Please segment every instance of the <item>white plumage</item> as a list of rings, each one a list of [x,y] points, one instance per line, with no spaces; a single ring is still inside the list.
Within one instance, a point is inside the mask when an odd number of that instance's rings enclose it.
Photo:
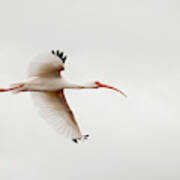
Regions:
[[[35,104],[38,107],[40,115],[59,133],[64,135],[69,138],[74,139],[82,137],[79,127],[76,121],[72,112],[69,107],[64,95],[63,91],[62,89],[59,93],[53,92],[44,92],[40,93],[38,92],[34,92],[32,93]]]
[[[11,92],[18,93],[26,91],[31,92],[34,102],[38,109],[41,116],[48,121],[51,126],[55,128],[58,133],[63,134],[70,138],[76,143],[80,140],[87,139],[88,135],[82,135],[78,124],[75,119],[73,112],[71,110],[65,97],[64,90],[67,89],[73,89],[94,88],[98,88],[102,87],[112,89],[117,91],[123,95],[126,96],[123,92],[111,86],[106,85],[99,82],[92,82],[85,85],[74,84],[67,81],[62,77],[61,73],[65,68],[64,64],[67,57],[63,53],[58,51],[53,51],[46,53],[40,55],[35,58],[30,65],[28,72],[29,79],[27,81],[21,82],[17,84],[13,84],[10,89],[0,89],[0,92],[13,91]]]
[[[60,70],[64,70],[64,65],[63,63],[58,56],[56,56],[48,52],[49,53],[44,53],[39,55],[35,57],[31,63],[30,63],[28,71],[28,76],[31,77],[35,76],[42,77],[59,77],[58,73],[56,73]]]

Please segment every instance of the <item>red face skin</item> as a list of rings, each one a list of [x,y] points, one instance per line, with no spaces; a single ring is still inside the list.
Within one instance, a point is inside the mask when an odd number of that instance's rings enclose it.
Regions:
[[[114,87],[104,84],[101,83],[97,81],[96,80],[95,84],[98,85],[99,88],[106,88],[117,91],[118,92],[124,96],[127,97],[127,95],[125,93],[118,89]]]

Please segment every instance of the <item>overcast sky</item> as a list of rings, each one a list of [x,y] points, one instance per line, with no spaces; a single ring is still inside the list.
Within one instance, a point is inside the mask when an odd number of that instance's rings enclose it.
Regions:
[[[180,1],[176,0],[113,0],[109,1],[99,0],[35,0],[28,1],[20,0],[13,1],[7,0],[0,0],[0,86],[5,87],[26,77],[28,64],[34,56],[42,52],[54,49],[64,50],[68,57],[66,64],[66,71],[63,73],[64,77],[75,82],[83,82],[97,80],[114,85],[124,91],[128,96],[127,100],[115,92],[107,90],[67,90],[66,93],[68,101],[84,133],[89,133],[91,137],[87,142],[79,145],[74,144],[70,141],[58,135],[38,114],[28,93],[16,95],[8,93],[0,94],[0,179],[5,180],[60,180],[98,180],[102,179],[107,180],[175,180],[180,179],[180,114],[179,110],[180,104],[180,87],[179,83],[180,77]]]

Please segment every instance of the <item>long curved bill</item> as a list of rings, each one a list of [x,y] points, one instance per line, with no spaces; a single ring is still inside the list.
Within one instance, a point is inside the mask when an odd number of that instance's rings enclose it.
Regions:
[[[95,82],[96,84],[96,86],[97,84],[99,88],[100,87],[110,89],[118,92],[124,96],[125,97],[127,97],[127,95],[122,91],[112,86],[111,86],[104,84],[103,84],[99,82]]]

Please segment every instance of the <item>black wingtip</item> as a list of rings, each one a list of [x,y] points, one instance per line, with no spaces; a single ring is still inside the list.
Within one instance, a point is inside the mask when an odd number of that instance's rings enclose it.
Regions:
[[[90,135],[88,134],[86,135],[84,135],[84,139],[87,140]]]
[[[64,52],[62,50],[62,52],[58,50],[54,51],[55,50],[51,50],[51,53],[56,56],[60,58],[63,63],[65,63],[65,62],[67,58],[67,56],[64,56]]]
[[[73,142],[77,144],[78,144],[78,140],[76,139],[72,139]]]
[[[82,141],[85,140],[87,140],[88,139],[90,135],[88,134],[86,135],[82,135],[81,137],[77,138],[73,138],[72,141],[77,144]]]

